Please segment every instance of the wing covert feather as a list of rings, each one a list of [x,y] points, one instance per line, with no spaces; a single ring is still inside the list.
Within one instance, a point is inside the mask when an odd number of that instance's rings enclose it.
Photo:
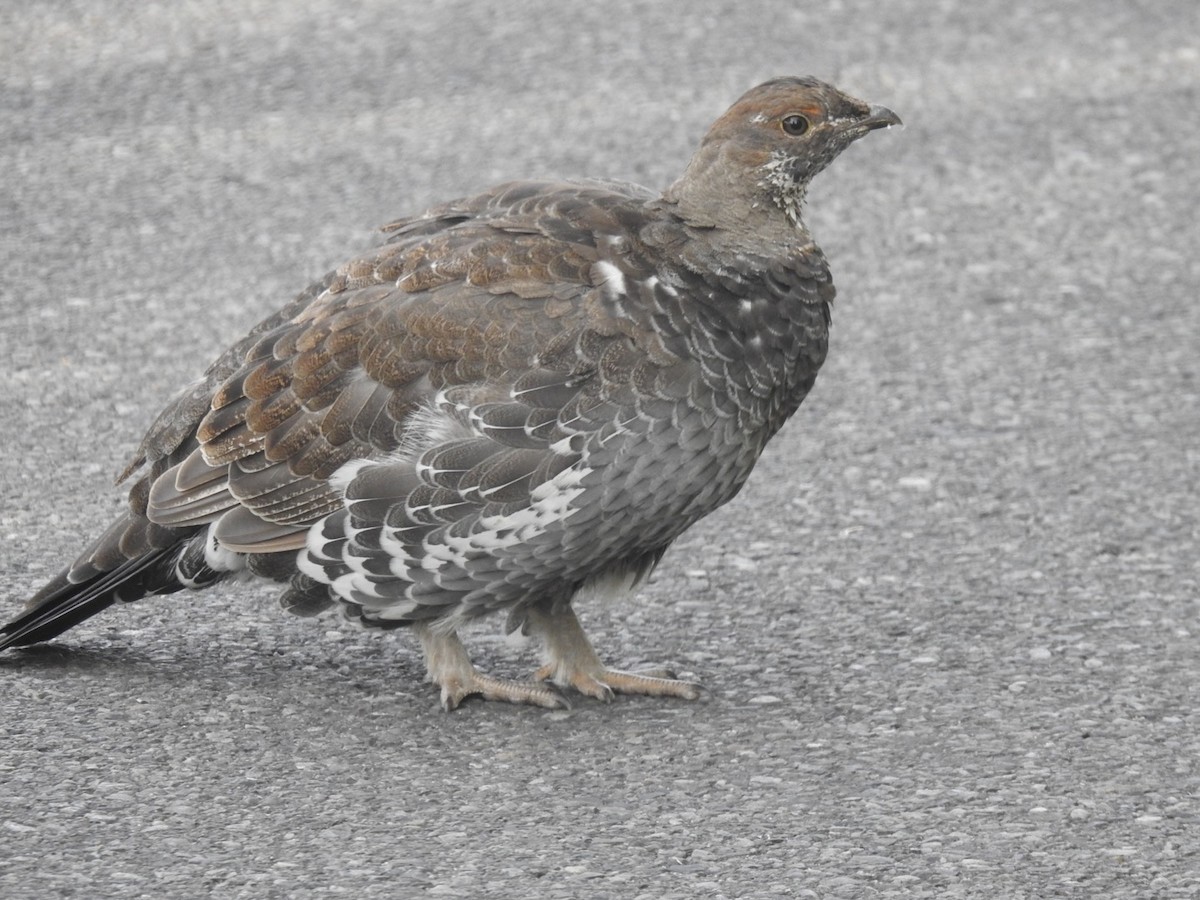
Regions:
[[[298,535],[342,503],[339,488],[327,480],[350,460],[380,460],[400,449],[420,414],[441,392],[458,386],[497,385],[504,401],[513,382],[522,383],[548,346],[571,346],[551,368],[597,355],[596,338],[581,341],[580,335],[604,323],[594,303],[597,233],[617,226],[612,210],[629,201],[633,189],[609,185],[536,184],[507,186],[388,227],[389,243],[340,267],[233,347],[144,443],[143,455],[179,440],[189,422],[200,452],[185,455],[171,476],[157,479],[147,508],[151,520],[173,527],[203,524],[225,516],[217,533],[232,548],[253,553],[299,541]],[[546,459],[546,443],[558,407],[579,392],[554,371],[541,389],[545,396],[526,395],[522,411],[502,403],[484,410],[478,423],[487,445],[457,477],[470,477],[472,496],[518,501],[546,472],[561,470],[560,459]],[[513,451],[495,455],[496,446]]]

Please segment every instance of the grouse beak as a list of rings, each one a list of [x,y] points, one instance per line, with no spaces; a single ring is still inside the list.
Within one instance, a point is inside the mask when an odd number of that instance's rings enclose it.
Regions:
[[[856,127],[867,131],[903,125],[902,121],[896,113],[884,106],[871,106],[867,116],[856,123]]]
[[[874,105],[869,107],[867,114],[860,118],[848,118],[841,120],[839,131],[845,144],[856,141],[872,131],[902,125],[902,121],[896,113],[886,107]]]

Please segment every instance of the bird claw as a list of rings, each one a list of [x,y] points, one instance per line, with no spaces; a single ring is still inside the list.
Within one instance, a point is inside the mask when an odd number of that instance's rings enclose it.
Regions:
[[[440,688],[441,707],[448,712],[456,709],[469,696],[561,710],[570,708],[570,703],[556,688],[570,688],[602,702],[610,702],[617,693],[696,700],[701,696],[702,688],[698,684],[678,679],[673,671],[662,667],[638,671],[626,671],[608,668],[598,659],[571,610],[556,616],[554,630],[543,631],[543,636],[549,638],[550,662],[538,669],[530,681],[503,679],[481,673],[474,667],[456,634],[440,632],[428,626],[414,627],[425,653],[429,677]]]
[[[440,689],[441,707],[448,712],[454,710],[469,696],[479,696],[486,700],[496,700],[553,709],[570,709],[569,703],[559,692],[543,684],[499,678],[484,674],[475,669],[457,635],[453,633],[441,633],[427,626],[418,625],[414,629],[420,640],[425,653],[429,677]]]
[[[575,670],[557,676],[552,665],[544,665],[534,673],[534,681],[550,681],[560,686],[568,686],[586,695],[605,702],[610,702],[616,693],[647,696],[670,697],[692,700],[699,699],[703,690],[702,686],[696,683],[678,679],[672,669],[660,668],[638,671],[626,671],[602,667],[597,673]]]
[[[538,683],[499,678],[475,672],[465,679],[459,678],[447,679],[440,683],[442,708],[447,712],[454,711],[467,697],[478,696],[485,700],[495,700],[554,709],[570,709],[570,703],[557,691]]]

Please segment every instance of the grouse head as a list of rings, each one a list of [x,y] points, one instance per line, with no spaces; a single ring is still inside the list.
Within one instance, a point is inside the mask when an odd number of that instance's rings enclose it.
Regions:
[[[684,174],[663,196],[677,205],[681,216],[694,225],[722,227],[734,232],[751,230],[761,237],[773,227],[790,231],[802,226],[801,213],[809,181],[849,145],[872,130],[902,124],[898,116],[886,107],[872,106],[812,77],[787,77],[771,80],[748,91],[709,129]]]

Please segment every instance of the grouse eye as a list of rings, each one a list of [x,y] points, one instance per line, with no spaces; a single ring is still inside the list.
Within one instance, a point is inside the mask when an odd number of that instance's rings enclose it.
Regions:
[[[810,125],[809,120],[801,114],[792,114],[783,118],[781,123],[784,131],[788,134],[794,136],[798,136],[804,134],[809,129]]]

